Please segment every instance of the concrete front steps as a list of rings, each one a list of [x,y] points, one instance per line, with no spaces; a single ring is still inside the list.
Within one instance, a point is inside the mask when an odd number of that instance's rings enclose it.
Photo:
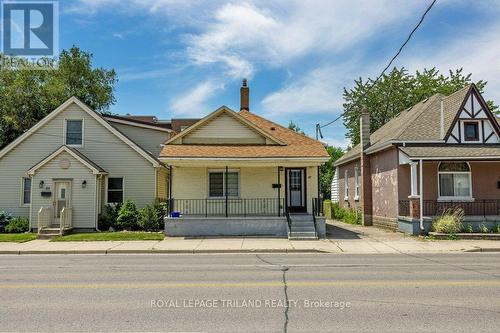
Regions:
[[[313,216],[309,214],[290,214],[291,224],[291,228],[289,236],[289,240],[314,240],[318,239],[315,227],[314,222]]]
[[[43,228],[42,229],[38,231],[38,235],[37,238],[40,239],[51,239],[55,237],[60,235],[60,227],[56,225],[51,225],[51,226]],[[71,232],[72,228],[67,228],[63,230],[63,235],[67,234]]]

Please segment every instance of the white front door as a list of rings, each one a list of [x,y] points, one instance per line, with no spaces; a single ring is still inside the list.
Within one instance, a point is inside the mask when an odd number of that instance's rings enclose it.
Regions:
[[[71,191],[71,183],[68,181],[56,181],[55,184],[54,207],[54,216],[56,224],[60,223],[61,212],[64,207],[70,207]]]

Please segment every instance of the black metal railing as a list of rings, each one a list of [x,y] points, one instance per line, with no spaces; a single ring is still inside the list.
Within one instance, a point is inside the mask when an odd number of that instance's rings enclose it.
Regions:
[[[321,198],[312,198],[312,202],[313,214],[315,216],[323,216],[324,213],[323,208],[323,199]]]
[[[291,225],[292,223],[290,215],[288,208],[285,209],[285,214],[288,226],[288,231],[290,234],[292,226]]]
[[[218,198],[216,199],[169,199],[169,208],[170,214],[177,212],[183,215],[198,216],[203,216],[207,217],[212,216],[228,217],[239,216],[245,217],[250,216],[284,216],[283,208],[284,206],[284,198],[252,198],[248,199],[238,198]]]
[[[486,200],[463,201],[448,201],[426,200],[423,201],[423,216],[437,216],[441,215],[448,210],[462,209],[466,217],[467,216],[491,216],[500,215],[500,200],[492,199],[484,199]],[[409,200],[401,200],[399,203],[399,216],[410,216],[410,209]]]

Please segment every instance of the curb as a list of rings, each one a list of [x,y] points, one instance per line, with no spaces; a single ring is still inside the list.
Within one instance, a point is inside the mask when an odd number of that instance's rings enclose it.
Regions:
[[[496,252],[500,252],[500,248],[478,248],[480,247],[472,249],[466,250],[463,251],[466,252],[489,252],[491,253]]]
[[[41,254],[45,255],[50,254],[100,254],[104,255],[113,254],[225,254],[266,253],[337,253],[322,250],[312,249],[260,249],[238,250],[115,250],[109,249],[111,250],[89,250],[85,251],[73,250],[50,251],[46,250],[37,251],[31,250],[21,251],[23,250],[4,251],[0,251],[0,255],[26,255]]]

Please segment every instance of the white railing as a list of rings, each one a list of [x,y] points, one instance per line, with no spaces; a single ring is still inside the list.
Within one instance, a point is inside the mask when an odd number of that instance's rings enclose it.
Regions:
[[[53,216],[52,211],[52,207],[41,207],[39,211],[38,212],[38,234],[44,228],[49,227],[51,224],[51,220]]]
[[[60,234],[63,235],[65,229],[69,229],[72,228],[72,208],[66,207],[65,207],[61,210],[60,219]]]

